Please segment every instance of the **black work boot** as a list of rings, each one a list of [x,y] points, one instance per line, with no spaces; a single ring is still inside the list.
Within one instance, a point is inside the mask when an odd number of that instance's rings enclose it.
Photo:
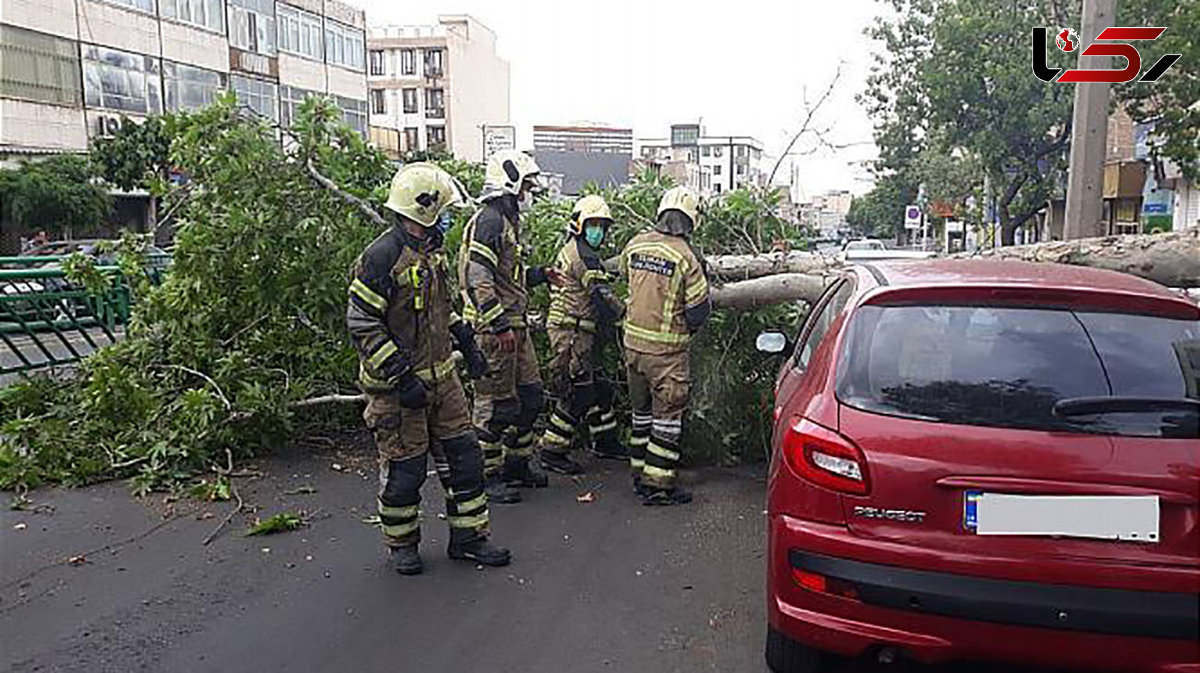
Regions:
[[[402,575],[417,575],[422,573],[424,568],[423,563],[418,551],[418,546],[414,544],[409,546],[394,547],[390,548],[390,552],[391,562],[395,571]]]
[[[488,496],[488,502],[502,504],[513,504],[521,502],[522,499],[520,493],[506,484],[502,474],[499,471],[485,478],[485,490]]]
[[[650,488],[644,484],[641,472],[635,472],[632,476],[632,484],[633,492],[640,497],[644,497],[650,494]]]
[[[529,456],[511,456],[506,456],[502,474],[504,483],[508,486],[519,488],[542,488],[548,486],[548,478],[544,473],[534,470],[531,464]]]
[[[486,566],[507,566],[511,560],[511,555],[508,549],[495,546],[491,544],[487,535],[472,529],[451,528],[450,539],[447,550],[447,554],[451,559],[462,560],[470,560]]]
[[[565,475],[570,476],[582,474],[584,471],[583,467],[566,453],[542,450],[540,461],[543,469]]]
[[[593,453],[597,458],[604,459],[619,460],[624,461],[629,458],[629,449],[617,439],[615,432],[604,432],[594,439]]]
[[[669,506],[686,504],[692,502],[692,494],[678,486],[673,487],[669,489],[655,488],[647,485],[643,485],[644,492],[643,497],[643,504],[647,506]]]

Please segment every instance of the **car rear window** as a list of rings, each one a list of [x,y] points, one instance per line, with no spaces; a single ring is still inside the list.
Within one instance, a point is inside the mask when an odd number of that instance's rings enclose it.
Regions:
[[[1116,396],[1196,399],[1200,361],[1200,321],[1127,314],[1005,307],[939,306],[865,306],[856,310],[839,364],[838,395],[841,402],[866,411],[946,423],[1152,437],[1200,437],[1198,414],[1179,410],[1058,417],[1053,412],[1054,403],[1066,398]]]

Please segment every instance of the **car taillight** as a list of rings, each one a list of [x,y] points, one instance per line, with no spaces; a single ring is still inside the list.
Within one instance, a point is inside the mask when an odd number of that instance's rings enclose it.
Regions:
[[[804,418],[797,417],[792,420],[782,441],[784,455],[790,468],[803,478],[813,483],[839,492],[858,495],[866,495],[870,489],[866,460],[861,451],[849,440],[837,433]]]
[[[792,568],[792,579],[799,586],[813,592],[833,595],[853,600],[860,600],[860,593],[857,586],[850,582],[797,568]]]

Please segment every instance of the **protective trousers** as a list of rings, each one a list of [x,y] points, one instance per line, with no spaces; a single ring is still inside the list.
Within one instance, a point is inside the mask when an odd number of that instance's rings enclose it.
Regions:
[[[532,455],[535,441],[534,429],[535,423],[543,408],[544,396],[532,339],[527,329],[514,329],[517,339],[516,352],[502,352],[496,335],[486,333],[477,335],[478,344],[489,364],[491,374],[475,382],[473,420],[482,448],[485,475],[491,476],[503,468],[505,456],[527,457]]]
[[[682,431],[682,419],[688,407],[690,391],[690,365],[687,351],[663,354],[648,354],[628,349],[626,354],[630,399],[632,407],[632,435],[630,445],[630,464],[636,476],[640,474],[643,484],[653,488],[668,489],[674,487],[680,455],[680,438]]]
[[[386,544],[391,547],[415,546],[420,541],[420,490],[427,475],[427,454],[432,452],[445,490],[447,519],[450,528],[486,532],[489,525],[487,499],[484,493],[482,459],[479,444],[471,426],[465,394],[456,373],[452,372],[438,380],[426,381],[428,406],[417,409],[404,408],[394,392],[370,392],[363,418],[373,433],[380,460],[380,487],[378,497],[378,509]]]
[[[592,333],[572,328],[552,327],[547,331],[554,356],[549,366],[552,391],[557,399],[546,430],[542,438],[543,451],[564,454],[569,452],[581,421],[586,416],[588,431],[593,443],[598,450],[617,450],[617,424],[613,408],[614,392],[612,383],[597,374],[596,361],[599,355],[596,348],[596,338]]]

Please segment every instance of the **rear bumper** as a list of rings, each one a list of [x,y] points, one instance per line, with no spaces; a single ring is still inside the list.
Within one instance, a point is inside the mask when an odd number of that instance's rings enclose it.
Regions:
[[[895,566],[870,562],[880,558],[879,543],[853,537],[846,529],[777,515],[771,518],[768,590],[768,615],[771,626],[788,637],[814,647],[855,657],[883,645],[898,647],[913,659],[929,663],[956,660],[987,660],[1095,671],[1200,673],[1200,644],[1197,634],[1200,597],[1195,593],[1145,592],[990,579],[921,569],[921,563],[888,553]],[[793,567],[854,585],[859,601],[802,588],[792,578]]]

